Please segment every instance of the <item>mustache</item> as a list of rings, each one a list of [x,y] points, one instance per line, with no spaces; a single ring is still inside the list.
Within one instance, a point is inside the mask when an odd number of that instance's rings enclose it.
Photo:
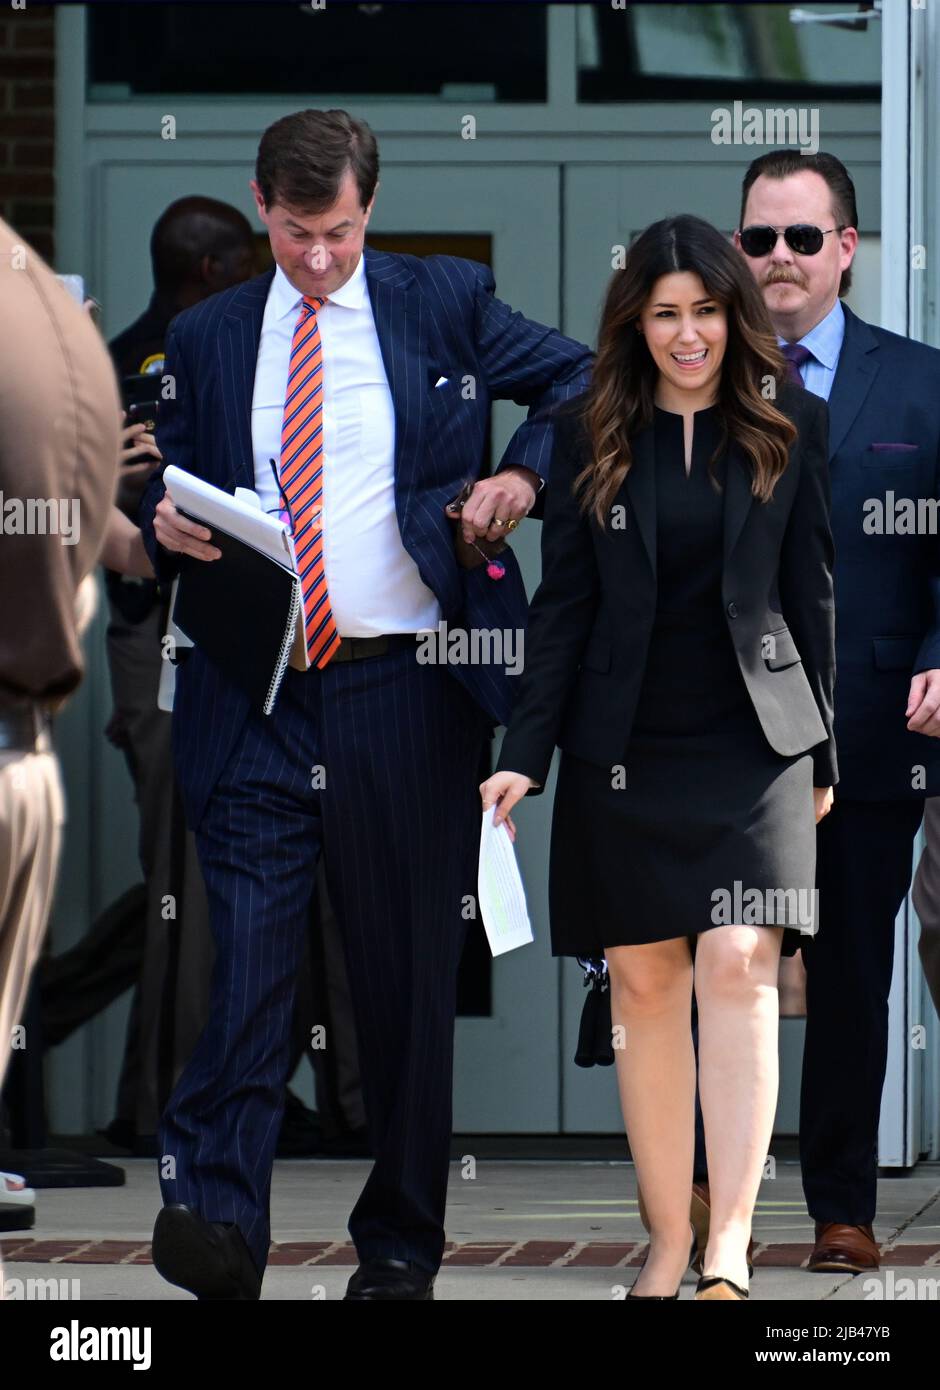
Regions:
[[[765,274],[763,282],[764,286],[779,283],[791,283],[801,288],[805,288],[805,278],[797,272],[792,272],[781,267],[776,269],[772,268]]]

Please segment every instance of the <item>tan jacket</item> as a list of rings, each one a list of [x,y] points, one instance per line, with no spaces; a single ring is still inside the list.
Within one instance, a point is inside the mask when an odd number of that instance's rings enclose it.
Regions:
[[[120,403],[113,367],[99,331],[34,250],[0,218],[0,692],[58,701],[79,684],[83,669],[79,627],[81,581],[95,566],[113,501],[119,453]]]

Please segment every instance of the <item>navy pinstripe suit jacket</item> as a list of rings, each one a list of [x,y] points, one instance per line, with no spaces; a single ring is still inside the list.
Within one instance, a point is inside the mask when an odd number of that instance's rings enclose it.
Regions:
[[[552,449],[552,410],[587,387],[592,354],[584,345],[523,316],[495,297],[492,271],[481,263],[446,255],[423,258],[364,248],[366,275],[379,342],[394,405],[396,506],[402,541],[428,587],[437,595],[449,629],[520,629],[526,624],[527,600],[516,558],[507,552],[505,578],[497,583],[487,578],[484,565],[468,571],[456,563],[453,528],[443,509],[467,479],[480,477],[490,400],[504,398],[529,407],[528,417],[516,431],[497,469],[520,464],[547,478]],[[174,380],[175,398],[161,402],[156,438],[165,462],[150,480],[139,511],[144,540],[159,578],[168,582],[176,572],[180,558],[160,548],[153,532],[153,513],[163,494],[162,468],[173,463],[226,490],[254,486],[251,411],[256,357],[272,270],[254,279],[208,299],[175,317],[168,332],[165,373]],[[194,829],[249,708],[247,698],[195,649],[178,673],[173,725],[175,759],[188,821]],[[502,664],[450,665],[493,724],[507,722],[515,690]],[[541,496],[532,515],[541,516]],[[475,390],[463,389],[468,376]]]

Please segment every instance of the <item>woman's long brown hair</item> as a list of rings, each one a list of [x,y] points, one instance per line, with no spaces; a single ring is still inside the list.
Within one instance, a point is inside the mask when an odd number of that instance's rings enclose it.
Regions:
[[[699,275],[707,293],[726,308],[728,337],[716,400],[722,427],[721,438],[709,465],[710,470],[731,437],[736,441],[752,464],[752,494],[767,502],[788,463],[788,451],[798,431],[774,403],[777,387],[785,381],[785,362],[776,341],[760,289],[738,251],[711,224],[690,214],[657,221],[642,232],[629,248],[623,268],[614,272],[605,297],[592,376],[581,413],[591,441],[592,460],[575,479],[582,512],[592,511],[601,527],[632,464],[631,437],[653,421],[654,392],[659,373],[637,323],[659,277],[684,270]]]

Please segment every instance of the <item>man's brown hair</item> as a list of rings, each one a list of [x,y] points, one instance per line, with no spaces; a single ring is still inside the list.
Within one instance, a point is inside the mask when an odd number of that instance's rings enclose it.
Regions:
[[[339,109],[325,111],[310,109],[286,115],[266,129],[260,141],[256,163],[256,179],[268,209],[276,203],[307,213],[322,212],[336,202],[347,169],[351,170],[357,184],[361,206],[365,209],[371,201],[378,179],[379,159],[377,142],[369,126]]]

